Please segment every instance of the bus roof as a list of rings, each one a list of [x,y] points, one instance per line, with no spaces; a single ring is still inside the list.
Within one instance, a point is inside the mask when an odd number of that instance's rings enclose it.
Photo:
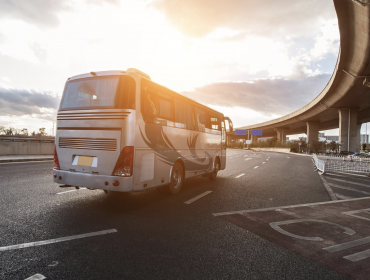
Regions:
[[[207,106],[183,94],[177,92],[157,83],[152,81],[149,75],[137,69],[133,68],[130,68],[126,70],[128,71],[120,70],[100,71],[96,72],[92,72],[78,75],[68,78],[68,81],[85,78],[97,77],[102,76],[110,76],[125,75],[129,74],[134,73],[138,74],[142,78],[149,80],[153,83],[157,85],[167,89],[175,94],[177,94],[184,98],[201,106],[206,108],[223,115],[224,114]]]

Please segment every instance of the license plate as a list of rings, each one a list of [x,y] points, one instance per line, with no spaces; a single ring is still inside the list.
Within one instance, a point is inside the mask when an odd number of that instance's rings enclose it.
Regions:
[[[79,156],[78,159],[77,165],[82,166],[92,166],[93,160],[94,157],[84,156]]]

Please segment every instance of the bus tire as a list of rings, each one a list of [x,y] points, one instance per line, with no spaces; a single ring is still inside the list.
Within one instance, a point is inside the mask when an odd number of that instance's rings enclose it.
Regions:
[[[213,171],[211,172],[209,177],[211,180],[215,180],[217,176],[219,169],[220,171],[220,165],[218,157],[215,162]]]
[[[171,173],[171,180],[168,186],[168,189],[171,194],[177,194],[181,189],[183,184],[184,178],[184,174],[182,166],[179,162],[176,162],[173,167]]]

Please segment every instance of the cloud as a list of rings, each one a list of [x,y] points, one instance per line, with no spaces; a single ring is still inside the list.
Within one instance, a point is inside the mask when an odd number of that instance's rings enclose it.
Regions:
[[[101,5],[105,3],[109,3],[113,5],[117,5],[119,4],[119,0],[87,0],[88,5],[89,4],[92,4]]]
[[[65,0],[52,1],[48,0],[34,0],[30,1],[18,0],[0,0],[0,16],[7,17],[11,17],[15,18],[20,19],[28,23],[35,24],[39,26],[44,26],[48,27],[52,26],[56,26],[59,24],[59,20],[57,14],[61,11],[69,10],[70,8]]]
[[[304,77],[300,79],[283,79],[279,78],[259,79],[248,82],[222,82],[209,84],[201,87],[196,88],[192,91],[182,92],[186,95],[204,104],[209,105],[229,107],[240,107],[245,109],[249,109],[262,114],[266,116],[283,115],[290,113],[304,106],[313,100],[322,90],[330,79],[331,75],[327,74],[318,74]]]
[[[28,45],[34,54],[39,60],[41,62],[46,62],[47,56],[47,51],[41,47],[39,43],[35,42],[31,44]]]
[[[0,85],[0,116],[14,116],[31,115],[35,114],[46,117],[43,117],[49,119],[51,114],[52,116],[58,107],[60,101],[60,97],[49,91],[38,91],[33,89],[29,90],[25,89],[8,88]]]
[[[166,17],[182,32],[191,37],[201,37],[219,28],[228,28],[242,32],[246,32],[265,37],[269,37],[283,33],[291,36],[312,34],[319,23],[318,19],[332,19],[336,17],[332,1],[324,1],[320,0],[304,1],[278,0],[255,1],[235,0],[230,1],[218,0],[190,0],[184,1],[162,0],[154,0],[150,5],[158,10],[163,11]]]

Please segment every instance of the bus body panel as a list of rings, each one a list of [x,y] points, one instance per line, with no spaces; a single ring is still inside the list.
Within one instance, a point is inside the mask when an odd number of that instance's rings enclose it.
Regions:
[[[220,169],[226,169],[226,143],[222,146],[222,135],[223,131],[206,129],[206,132],[177,128],[175,122],[167,122],[166,125],[149,123],[144,122],[141,110],[141,83],[142,77],[133,72],[120,75],[129,75],[137,82],[135,91],[136,105],[135,109],[102,109],[58,111],[57,126],[57,133],[55,143],[61,170],[54,170],[55,175],[54,182],[61,184],[105,190],[126,192],[143,190],[149,188],[165,185],[169,183],[172,167],[177,160],[185,165],[185,178],[197,176],[212,172],[216,158],[219,158],[221,165]],[[133,145],[134,149],[133,175],[129,177],[111,176],[122,148]],[[97,158],[97,167],[73,165],[76,156],[88,156]],[[99,150],[89,149],[94,146],[90,139],[103,140],[97,144]],[[112,143],[112,139],[116,139],[116,149],[107,150]],[[114,180],[119,181],[119,186],[115,188],[112,184]],[[78,75],[78,78],[88,78],[89,74]],[[95,72],[99,75],[104,72]],[[72,138],[84,138],[77,140]],[[84,142],[87,138],[87,146]],[[74,144],[69,146],[65,143]]]

